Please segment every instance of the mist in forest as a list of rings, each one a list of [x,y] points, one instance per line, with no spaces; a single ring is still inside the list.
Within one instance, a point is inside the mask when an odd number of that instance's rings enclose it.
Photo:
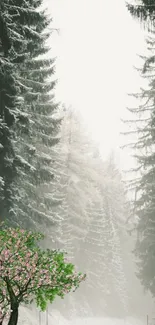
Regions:
[[[145,292],[136,275],[137,270],[136,259],[133,252],[136,244],[137,232],[133,230],[137,220],[132,211],[132,201],[134,194],[129,185],[132,173],[124,172],[136,166],[136,161],[132,156],[132,150],[128,147],[124,149],[120,147],[136,140],[135,134],[129,134],[127,138],[119,133],[128,131],[127,126],[122,123],[121,119],[131,119],[131,112],[127,111],[126,106],[131,107],[137,106],[137,99],[132,96],[128,96],[128,93],[135,93],[146,84],[134,67],[141,68],[142,62],[138,55],[147,53],[145,40],[146,32],[130,15],[126,8],[123,0],[119,4],[110,2],[105,4],[101,1],[55,1],[46,1],[49,12],[53,13],[53,24],[56,28],[60,27],[59,36],[54,35],[55,47],[58,53],[56,72],[59,79],[56,94],[69,107],[62,126],[59,154],[60,180],[59,185],[65,193],[64,207],[59,212],[64,219],[61,225],[52,230],[52,237],[57,248],[66,249],[69,256],[79,268],[87,273],[87,280],[76,293],[66,297],[63,302],[55,302],[55,306],[60,310],[67,319],[81,317],[99,317],[126,318],[131,316],[145,323],[147,314],[153,317],[154,302],[150,294]]]
[[[124,0],[115,1],[89,0],[24,0],[20,8],[17,0],[3,0],[4,4],[0,6],[0,200],[0,212],[1,220],[7,220],[11,226],[41,232],[46,236],[41,242],[41,247],[64,253],[68,262],[73,264],[78,271],[86,274],[86,280],[81,283],[78,289],[65,295],[63,299],[57,297],[45,312],[38,311],[34,302],[30,305],[21,304],[18,324],[81,325],[102,324],[153,325],[155,285],[154,280],[154,192],[154,139],[154,47],[155,41],[147,13],[151,18],[153,5],[142,3],[146,8],[127,6]],[[1,35],[2,26],[6,35]],[[0,289],[0,295],[4,292]],[[11,325],[16,323],[5,323]]]

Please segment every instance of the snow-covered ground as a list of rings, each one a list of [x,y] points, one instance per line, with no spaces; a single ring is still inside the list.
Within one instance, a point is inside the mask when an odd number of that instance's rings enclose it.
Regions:
[[[48,321],[46,317],[46,313],[41,313],[39,319],[39,314],[38,310],[33,308],[31,311],[29,308],[24,307],[20,307],[19,318],[19,320],[18,325],[146,325],[137,319],[133,318],[122,319],[112,318],[82,318],[75,318],[70,321],[69,321],[62,317],[62,315],[56,310],[51,311],[53,312],[49,312],[48,319]]]
[[[111,318],[94,318],[90,317],[92,318],[77,318],[71,321],[70,324],[71,325],[142,325],[142,324],[139,320],[132,318],[123,319]]]
[[[48,316],[48,320],[47,321],[46,313],[41,312],[39,316],[39,311],[35,308],[25,307],[21,306],[19,309],[19,316],[18,325],[71,325],[67,320],[63,318],[61,314],[56,310],[53,310],[52,314],[51,311]],[[7,320],[4,324],[5,325],[7,324]]]

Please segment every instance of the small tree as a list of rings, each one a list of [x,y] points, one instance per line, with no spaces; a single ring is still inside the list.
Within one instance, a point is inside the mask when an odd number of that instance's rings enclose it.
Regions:
[[[86,277],[80,273],[76,273],[74,270],[74,266],[66,261],[63,252],[48,249],[44,250],[39,247],[38,242],[45,237],[40,233],[36,233],[17,228],[15,229],[5,227],[4,229],[0,230],[0,324],[2,324],[4,319],[8,316],[8,325],[16,325],[18,321],[18,309],[21,303],[28,304],[36,301],[38,307],[45,312],[48,302],[52,303],[56,296],[64,297],[64,295],[72,290],[75,291],[82,280]]]

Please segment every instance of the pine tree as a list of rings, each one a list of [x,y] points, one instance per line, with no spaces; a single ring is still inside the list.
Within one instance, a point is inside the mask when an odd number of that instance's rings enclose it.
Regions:
[[[84,251],[83,261],[87,261],[87,268],[88,280],[85,299],[89,301],[90,306],[94,313],[102,316],[104,311],[110,316],[122,316],[126,314],[128,310],[128,300],[126,286],[126,278],[124,270],[120,240],[121,227],[123,223],[122,217],[125,212],[125,207],[123,201],[123,197],[124,195],[119,172],[116,169],[112,162],[107,161],[105,164],[100,158],[100,169],[99,167],[99,163],[97,163],[98,171],[100,179],[96,184],[96,194],[89,209],[90,216],[90,222],[88,226],[88,234],[85,239],[83,245],[82,243],[79,257]],[[94,295],[99,297],[99,301],[94,301]]]
[[[55,222],[55,227],[48,228],[49,236],[53,242],[54,247],[62,249],[68,252],[68,258],[74,260],[82,268],[87,264],[87,283],[85,289],[85,293],[79,290],[75,296],[71,295],[64,299],[64,303],[61,307],[62,312],[65,317],[69,317],[82,315],[84,316],[88,315],[103,314],[103,311],[110,312],[107,306],[116,300],[118,301],[115,311],[115,315],[121,314],[125,313],[127,303],[125,277],[123,271],[123,265],[120,244],[120,235],[125,211],[124,204],[124,193],[122,189],[121,178],[119,173],[113,165],[112,161],[104,163],[100,156],[96,147],[88,133],[79,116],[75,111],[69,109],[65,113],[61,129],[61,140],[53,149],[53,156],[55,161],[54,168],[57,171],[55,179],[56,183],[54,187],[55,196],[62,200],[60,205],[56,205],[52,211]],[[94,295],[100,296],[100,302],[94,300]]]
[[[90,179],[97,177],[91,158],[91,150],[92,144],[80,118],[78,114],[70,108],[65,112],[65,116],[62,124],[61,133],[61,142],[55,147],[58,154],[58,159],[55,160],[57,165],[57,175],[56,175],[58,182],[57,192],[59,196],[62,195],[63,199],[61,206],[57,206],[55,212],[57,221],[56,234],[53,230],[50,237],[55,238],[55,246],[62,249],[66,250],[68,254],[68,258],[77,262],[77,255],[79,258],[79,252],[80,242],[86,237],[89,220],[89,215],[87,209],[89,203],[96,192],[94,188],[90,183]],[[65,299],[63,307],[63,312],[66,317],[69,317],[71,311],[69,306],[73,305],[73,309],[76,309],[75,299],[72,296]],[[78,305],[79,310],[84,309],[85,307],[86,314],[89,307],[86,301],[82,304]],[[88,308],[86,308],[85,303],[86,303]],[[82,262],[82,255],[81,260]]]
[[[147,24],[147,27],[151,30],[154,25],[154,21],[155,5],[155,1],[153,0],[139,0],[135,2],[135,4],[128,3],[126,4],[127,8],[132,16],[137,19],[141,21],[139,22],[143,22],[144,28]]]
[[[151,292],[154,297],[155,295],[154,268],[154,253],[155,247],[154,243],[155,205],[154,199],[155,195],[155,184],[154,180],[155,168],[155,132],[154,134],[155,126],[155,114],[154,87],[155,83],[154,72],[155,67],[153,63],[147,66],[147,71],[148,87],[145,89],[141,89],[140,93],[136,95],[142,103],[137,107],[129,110],[137,116],[136,128],[135,125],[133,132],[138,134],[138,138],[133,147],[135,153],[134,155],[137,160],[137,169],[139,173],[135,190],[136,192],[136,198],[134,206],[134,212],[138,219],[138,223],[136,228],[137,234],[137,241],[135,251],[136,258],[137,260],[138,270],[137,274],[141,281],[141,282],[145,289]],[[153,37],[148,38],[149,46],[152,44],[152,50],[154,47],[155,41]],[[134,125],[134,118],[132,123]]]
[[[19,1],[3,0],[3,8],[6,19],[6,25],[9,31],[12,46],[9,52],[10,59],[14,64],[14,68],[16,72],[16,83],[18,86],[20,96],[23,100],[18,111],[18,115],[16,118],[16,122],[14,139],[15,155],[18,168],[18,176],[14,184],[13,208],[11,212],[12,223],[20,223],[26,227],[39,226],[40,222],[53,223],[51,208],[54,201],[47,193],[52,187],[52,182],[54,175],[52,156],[50,154],[50,148],[56,144],[59,140],[58,132],[61,120],[55,113],[58,112],[58,105],[55,101],[54,96],[54,90],[55,82],[51,77],[54,72],[54,59],[44,59],[49,50],[46,43],[51,32],[49,28],[52,19],[47,15],[45,10],[40,9],[42,1],[22,0],[19,7]]]
[[[134,18],[139,20],[141,25],[145,28],[147,27],[148,32],[150,32],[152,36],[154,34],[154,30],[155,24],[154,26],[155,10],[155,1],[153,0],[139,0],[134,4],[126,3],[127,8],[130,13]],[[144,65],[142,71],[142,73],[146,73],[147,71],[147,67],[151,64],[155,62],[155,55],[152,55],[152,52],[151,54],[148,58],[144,58],[143,56],[144,61]],[[152,44],[152,40],[150,41],[149,40],[149,36],[148,39],[145,41],[149,44],[151,41]],[[150,44],[150,49],[152,45]]]
[[[108,311],[108,305],[117,300],[118,304],[115,310],[115,316],[118,310],[122,314],[122,310],[126,308],[127,298],[125,295],[125,280],[123,270],[123,263],[121,259],[121,254],[118,229],[122,224],[122,220],[124,212],[122,195],[123,197],[122,185],[120,175],[110,162],[104,163],[97,151],[94,144],[83,126],[80,117],[73,110],[66,112],[62,127],[62,138],[58,145],[59,161],[61,172],[59,179],[59,191],[65,195],[61,207],[56,207],[58,220],[61,220],[60,225],[59,235],[60,241],[55,244],[67,251],[69,256],[82,268],[86,265],[87,269],[87,283],[85,287],[85,293],[79,290],[75,297],[71,296],[65,299],[63,312],[66,317],[70,317],[71,307],[76,310],[77,316],[82,315],[94,314],[102,315],[103,311]],[[99,296],[100,303],[94,300],[94,296]],[[111,205],[114,212],[109,211]],[[106,183],[109,189],[105,188]]]
[[[19,94],[19,90],[18,85],[16,81],[16,72],[15,65],[11,59],[10,60],[9,52],[11,45],[11,41],[9,33],[9,29],[6,23],[7,19],[2,0],[0,7],[0,219],[3,220],[9,213],[13,206],[13,198],[14,194],[13,187],[13,183],[17,175],[17,168],[15,150],[14,142],[13,141],[15,133],[14,129],[16,116],[20,114],[18,112],[20,107],[18,98]]]
[[[84,127],[82,120],[78,114],[73,111],[71,111],[68,116],[65,130],[66,134],[64,138],[68,139],[68,151],[66,163],[66,172],[68,176],[68,180],[66,192],[67,193],[66,200],[67,211],[63,226],[63,232],[67,240],[68,234],[66,231],[68,226],[68,219],[72,229],[70,235],[72,239],[73,255],[76,260],[77,246],[78,248],[79,244],[85,237],[87,233],[87,225],[89,222],[89,215],[87,212],[87,207],[92,198],[96,192],[93,186],[90,181],[97,177],[96,171],[94,170],[93,161],[91,158],[92,144],[86,129]]]

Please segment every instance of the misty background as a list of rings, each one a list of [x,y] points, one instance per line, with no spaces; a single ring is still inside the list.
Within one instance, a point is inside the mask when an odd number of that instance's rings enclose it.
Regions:
[[[49,127],[48,123],[39,120],[40,130],[34,129],[31,135],[33,139],[31,149],[31,153],[36,147],[39,161],[34,159],[34,164],[38,169],[43,167],[44,182],[39,181],[31,184],[31,172],[26,177],[23,172],[21,179],[16,182],[14,186],[18,189],[13,210],[15,222],[24,227],[41,231],[47,236],[42,243],[42,247],[56,248],[67,252],[67,259],[76,265],[77,269],[87,274],[87,279],[75,293],[68,294],[63,300],[57,298],[45,314],[36,311],[34,305],[29,307],[22,306],[20,313],[20,324],[78,324],[82,325],[87,323],[108,324],[146,324],[147,314],[151,320],[155,317],[154,300],[149,292],[144,289],[136,275],[137,271],[136,259],[133,252],[137,241],[137,233],[134,228],[137,224],[137,216],[133,212],[134,190],[129,189],[130,179],[134,177],[134,172],[126,172],[137,166],[137,162],[133,157],[133,152],[129,147],[122,149],[128,143],[137,141],[137,134],[130,133],[126,136],[122,134],[132,129],[121,120],[135,119],[126,108],[139,105],[138,99],[127,95],[139,92],[148,82],[139,74],[143,64],[140,55],[146,56],[148,51],[145,39],[147,34],[138,21],[134,20],[128,11],[124,0],[115,1],[91,0],[44,0],[43,6],[53,18],[51,26],[53,30],[48,41],[51,50],[43,56],[47,59],[56,57],[54,78],[57,82],[55,89],[55,100],[60,103],[59,108],[50,125],[53,138],[51,147],[45,146],[41,142],[38,135],[43,126]],[[19,141],[20,152],[24,158],[26,145]],[[59,117],[63,118],[58,131],[56,122]],[[31,164],[31,157],[27,163]],[[49,182],[49,173],[52,177]],[[30,216],[27,220],[26,213]],[[20,216],[17,223],[16,217]]]
[[[130,179],[131,175],[124,172],[135,167],[136,163],[129,148],[122,150],[121,146],[135,140],[136,135],[130,135],[126,138],[120,133],[127,131],[128,127],[122,123],[121,119],[131,118],[130,114],[125,108],[137,105],[136,99],[127,95],[138,91],[146,83],[135,68],[140,68],[142,64],[139,55],[147,53],[145,40],[146,32],[141,27],[139,23],[132,18],[126,8],[124,0],[117,2],[62,0],[46,0],[45,5],[53,18],[53,27],[59,30],[54,31],[49,42],[52,47],[51,53],[56,56],[56,75],[58,82],[56,89],[56,98],[68,107],[68,111],[62,125],[62,139],[60,143],[59,156],[62,151],[61,172],[64,167],[64,177],[61,173],[62,184],[66,184],[65,176],[68,172],[69,178],[65,190],[67,194],[65,205],[68,209],[66,219],[60,231],[60,240],[54,228],[52,232],[56,247],[71,249],[70,255],[79,269],[87,273],[87,281],[77,292],[65,298],[63,303],[57,301],[54,306],[67,318],[88,317],[122,317],[131,316],[146,321],[146,315],[154,316],[154,303],[150,294],[146,294],[135,274],[136,268],[133,252],[135,246],[136,234],[130,232],[134,224],[134,218],[130,219],[130,205],[127,198],[132,196],[132,192],[127,192],[123,181]],[[109,244],[109,251],[106,250]]]

